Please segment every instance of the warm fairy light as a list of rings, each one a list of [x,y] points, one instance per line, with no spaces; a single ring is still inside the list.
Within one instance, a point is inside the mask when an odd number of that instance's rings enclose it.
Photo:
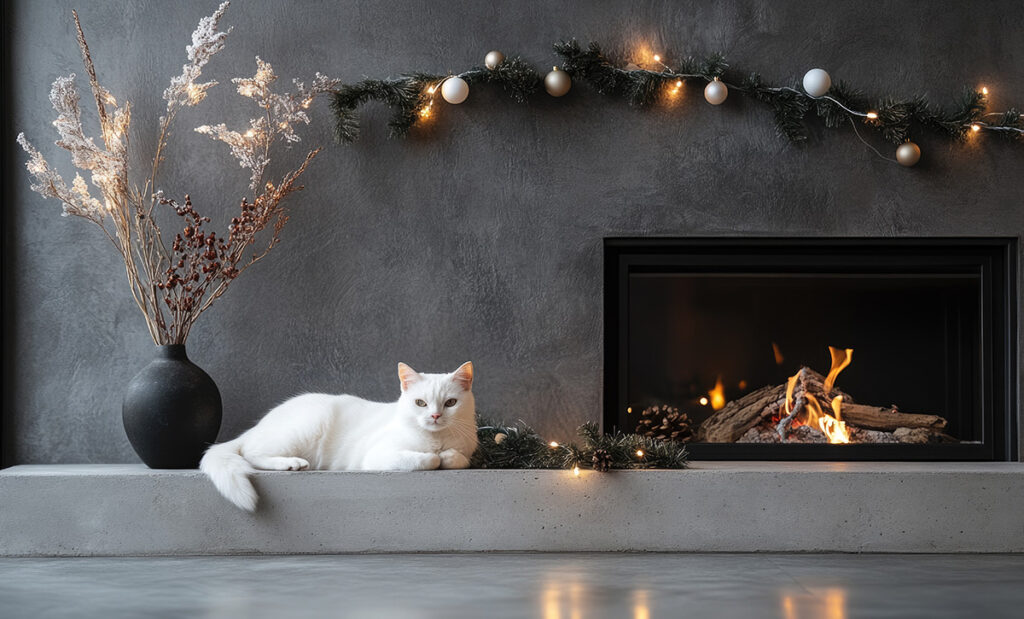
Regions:
[[[661,59],[660,55],[656,54],[655,53],[653,57],[654,61],[659,62],[661,61]]]
[[[254,130],[251,129],[246,132],[246,137],[251,138],[255,136],[255,134]]]
[[[978,132],[981,128],[979,124],[975,123],[974,122],[971,126],[971,130],[974,132]]]
[[[708,406],[709,402],[708,398],[703,396],[699,399],[699,403],[703,406]]]
[[[682,80],[677,80],[675,84],[675,86],[678,90],[678,88],[682,87],[683,83]]]
[[[868,112],[866,115],[867,118],[872,119],[877,119],[879,115],[875,112]]]
[[[641,458],[644,456],[644,452],[641,450],[637,450],[636,455]]]
[[[578,465],[575,465],[573,469],[573,472],[574,476],[579,477],[580,475],[580,469]]]
[[[983,86],[981,89],[982,94],[987,96],[989,94],[989,90],[988,88]]]
[[[288,127],[288,123],[286,122],[281,122],[279,126],[281,129],[285,129]]]
[[[434,94],[436,91],[436,85],[433,85],[428,88],[428,93],[430,94]]]
[[[631,408],[633,407],[627,407],[627,414],[631,414],[633,409]]]
[[[556,448],[560,445],[555,441],[551,441],[549,444],[549,446],[553,448]]]

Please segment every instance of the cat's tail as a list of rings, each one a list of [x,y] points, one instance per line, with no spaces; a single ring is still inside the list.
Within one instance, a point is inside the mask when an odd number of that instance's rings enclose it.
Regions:
[[[258,496],[248,476],[255,470],[241,454],[241,438],[229,442],[213,445],[207,450],[200,463],[199,467],[211,480],[219,492],[232,503],[238,507],[249,512],[255,511]]]

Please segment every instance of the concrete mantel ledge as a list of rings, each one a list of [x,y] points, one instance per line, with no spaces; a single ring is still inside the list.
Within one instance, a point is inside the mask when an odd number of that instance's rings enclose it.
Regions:
[[[254,478],[262,500],[255,515],[241,512],[221,498],[199,471],[150,470],[141,465],[21,465],[0,471],[0,556],[175,555],[384,552],[499,551],[795,551],[879,552],[1024,552],[1024,463],[849,463],[701,462],[686,470],[619,471],[603,474],[585,470],[577,479],[569,471],[482,470],[370,473],[340,472],[260,472]]]

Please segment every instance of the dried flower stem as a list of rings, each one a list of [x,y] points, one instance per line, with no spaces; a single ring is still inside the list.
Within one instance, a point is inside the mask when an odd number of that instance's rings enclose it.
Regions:
[[[310,122],[304,111],[316,96],[332,91],[339,83],[318,74],[309,90],[296,80],[297,94],[275,94],[269,88],[277,78],[269,64],[257,58],[258,71],[253,78],[236,78],[239,94],[252,98],[262,113],[244,134],[229,130],[223,125],[199,127],[195,130],[227,143],[242,167],[250,169],[252,196],[241,199],[239,216],[232,218],[227,239],[204,228],[211,220],[197,212],[187,194],[182,205],[155,189],[171,125],[181,108],[197,105],[217,82],[198,82],[203,67],[223,46],[228,33],[217,30],[229,3],[224,1],[212,15],[201,20],[186,49],[188,61],[163,94],[168,109],[162,117],[150,172],[140,190],[128,180],[130,105],[118,106],[114,96],[100,84],[77,12],[73,11],[76,34],[99,118],[104,149],[84,134],[74,76],[56,79],[50,97],[58,116],[54,124],[61,138],[56,144],[69,151],[75,167],[91,173],[91,184],[100,192],[101,200],[94,198],[80,174],[70,187],[21,133],[17,139],[29,155],[28,169],[34,179],[33,190],[62,202],[65,215],[79,216],[97,225],[122,257],[133,299],[145,317],[150,334],[156,344],[184,344],[195,321],[223,294],[238,275],[264,257],[278,242],[288,216],[282,202],[288,194],[303,189],[297,182],[320,149],[312,150],[297,168],[284,175],[278,185],[263,181],[272,145],[279,139],[289,144],[300,141],[291,125]],[[162,204],[183,220],[169,250],[153,215]],[[262,251],[246,254],[268,226],[273,229]]]

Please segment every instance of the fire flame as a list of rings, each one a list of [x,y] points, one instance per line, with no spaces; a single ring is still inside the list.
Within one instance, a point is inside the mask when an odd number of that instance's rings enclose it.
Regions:
[[[845,422],[841,421],[840,411],[842,396],[836,396],[832,401],[831,405],[835,416],[824,413],[817,399],[809,392],[806,396],[807,424],[820,429],[832,444],[844,444],[849,443],[850,439]]]
[[[724,407],[726,403],[725,392],[722,377],[718,376],[715,387],[708,392],[711,406],[715,411],[719,410]]]
[[[824,393],[831,393],[834,383],[840,372],[848,366],[852,361],[853,349],[839,349],[829,345],[829,350],[831,358],[831,368],[824,381]]]
[[[831,444],[845,444],[850,442],[850,436],[845,423],[841,417],[842,395],[837,395],[831,401],[831,409],[833,414],[826,413],[812,393],[805,393],[805,421],[800,424],[818,428],[825,434]],[[825,393],[830,395],[836,379],[842,370],[846,368],[852,361],[853,349],[840,349],[829,346],[832,363],[831,368],[823,384]],[[789,378],[787,382],[785,405],[786,417],[793,413],[793,393],[799,376],[799,372]]]

